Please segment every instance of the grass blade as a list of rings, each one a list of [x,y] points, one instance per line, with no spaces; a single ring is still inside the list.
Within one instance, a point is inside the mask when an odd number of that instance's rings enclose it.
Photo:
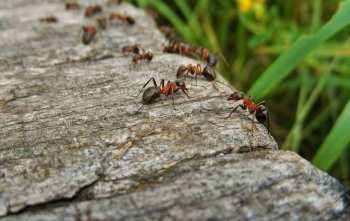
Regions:
[[[153,0],[148,2],[150,6],[151,5],[153,7],[161,14],[166,18],[168,19],[170,23],[174,26],[185,39],[185,40],[189,41],[193,41],[194,39],[190,31],[186,25],[170,7],[162,1],[158,0]]]
[[[340,6],[340,8],[336,14],[332,17],[330,21],[325,24],[319,31],[312,35],[299,38],[289,50],[284,54],[279,57],[260,77],[253,85],[247,93],[255,98],[255,99],[260,100],[273,90],[281,81],[287,77],[298,63],[303,59],[314,49],[320,45],[328,39],[337,33],[349,24],[350,24],[350,0],[345,0]]]
[[[313,160],[313,164],[314,164],[318,167],[323,170],[329,170],[340,157],[350,142],[349,130],[350,120],[350,99],[337,120],[335,125],[330,132],[324,142],[318,150]]]

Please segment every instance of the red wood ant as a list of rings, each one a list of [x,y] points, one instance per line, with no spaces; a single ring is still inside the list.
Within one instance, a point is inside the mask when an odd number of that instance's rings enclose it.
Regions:
[[[91,5],[87,7],[86,8],[84,13],[85,17],[90,17],[98,13],[102,12],[102,7],[98,5]]]
[[[80,8],[80,6],[76,1],[72,0],[67,2],[66,1],[65,8],[67,10],[76,10]]]
[[[215,55],[210,54],[209,50],[206,48],[197,48],[192,46],[176,40],[171,40],[168,45],[164,47],[163,52],[180,54],[183,55],[190,57],[196,57],[205,60],[209,66],[213,67],[217,64],[218,60]]]
[[[182,65],[178,68],[176,76],[179,77],[183,75],[188,75],[190,74],[196,76],[194,77],[200,76],[204,76],[207,80],[211,81],[215,80],[216,76],[215,71],[209,66],[205,66],[204,70],[200,65],[200,64],[195,65],[191,64],[187,64],[189,65]]]
[[[231,112],[228,117],[229,117],[236,111],[238,107],[242,108],[244,110],[248,109],[248,110],[250,114],[254,114],[259,123],[264,123],[267,121],[268,125],[269,124],[268,111],[267,107],[265,105],[265,101],[260,102],[256,104],[249,96],[244,96],[244,94],[240,92],[234,92],[234,93],[230,95],[227,99],[228,100],[236,101],[243,100],[243,103],[235,107]]]
[[[42,18],[41,17],[40,22],[53,23],[57,23],[58,21],[57,17],[53,16],[47,16],[49,17]]]
[[[140,107],[138,111],[140,111],[144,104],[150,104],[153,102],[162,95],[163,95],[167,96],[165,97],[172,96],[173,102],[173,106],[174,104],[174,94],[180,90],[189,98],[190,97],[187,93],[188,89],[186,87],[185,83],[182,81],[178,81],[172,82],[174,81],[167,81],[166,85],[165,83],[165,79],[161,79],[159,87],[157,84],[156,80],[152,77],[145,83],[137,96],[139,96],[144,88],[152,81],[153,82],[153,86],[147,88],[144,92],[142,97],[142,101],[143,105]]]
[[[125,46],[122,48],[122,52],[125,53],[131,53],[138,54],[141,50],[139,46],[140,45],[135,44],[133,45]]]
[[[82,42],[86,45],[90,44],[93,39],[94,39],[97,32],[96,28],[93,26],[83,26],[83,31]]]
[[[135,19],[132,17],[128,15],[124,15],[117,13],[111,13],[109,17],[109,20],[112,21],[118,20],[121,21],[128,23],[130,25],[134,25],[135,23]]]
[[[147,60],[149,63],[153,58],[153,53],[149,52],[140,52],[142,53],[135,54],[132,60],[133,63],[136,64],[141,60]]]
[[[171,40],[168,45],[164,47],[163,52],[172,53],[180,54],[183,55],[191,57],[193,55],[193,51],[191,46],[184,43],[176,40]]]

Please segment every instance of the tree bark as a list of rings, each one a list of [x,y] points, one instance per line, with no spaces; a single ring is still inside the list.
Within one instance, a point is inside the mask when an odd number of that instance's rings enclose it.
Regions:
[[[174,104],[171,98],[163,97],[152,104],[146,105],[138,112],[142,97],[134,97],[149,78],[176,80],[176,69],[181,65],[200,62],[186,57],[161,52],[166,40],[158,30],[153,20],[144,12],[128,4],[108,6],[102,1],[103,12],[96,16],[85,18],[83,9],[69,11],[65,10],[63,1],[15,0],[2,0],[0,4],[0,205],[1,220],[74,220],[78,214],[91,210],[93,220],[312,220],[349,219],[349,197],[345,189],[338,181],[315,168],[311,164],[292,152],[279,151],[276,143],[266,128],[244,112],[225,118],[235,104],[226,101],[226,97],[234,90],[221,78],[214,84],[203,79],[186,80],[190,99],[180,93],[176,94]],[[98,30],[96,40],[89,45],[83,45],[81,38],[83,25],[96,24],[96,17],[107,16],[111,12],[127,13],[135,18],[137,24],[131,25],[121,23],[109,24],[106,30]],[[121,47],[137,43],[155,54],[151,62],[131,63],[132,56],[121,53]],[[38,20],[51,15],[58,17],[58,23],[45,23]],[[90,1],[81,1],[84,8]]]

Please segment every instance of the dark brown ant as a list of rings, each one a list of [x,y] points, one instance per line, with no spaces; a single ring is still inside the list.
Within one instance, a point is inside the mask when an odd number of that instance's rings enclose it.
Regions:
[[[83,31],[82,42],[86,45],[90,44],[94,39],[97,32],[96,28],[93,26],[83,26]]]
[[[207,80],[211,81],[215,80],[216,76],[215,71],[209,66],[205,66],[203,69],[200,65],[200,64],[195,65],[191,64],[187,64],[189,65],[182,65],[178,68],[176,76],[179,77],[183,76],[184,75],[190,75],[188,74],[195,76],[197,79],[197,76],[204,76]]]
[[[189,98],[190,98],[188,94],[187,93],[188,89],[186,87],[185,83],[182,81],[178,81],[172,82],[174,81],[167,81],[166,85],[165,83],[165,79],[161,79],[159,87],[157,84],[156,80],[152,77],[145,83],[137,96],[139,96],[144,88],[152,81],[153,82],[153,86],[149,87],[143,92],[142,101],[143,104],[138,111],[142,108],[144,104],[150,104],[153,102],[162,95],[163,95],[167,96],[165,97],[172,96],[173,102],[173,106],[174,104],[174,94],[180,90]]]
[[[121,21],[128,23],[129,25],[133,25],[135,24],[135,20],[134,18],[130,16],[125,14],[123,15],[124,14],[115,13],[111,13],[109,17],[109,20],[112,21],[118,20]]]
[[[122,52],[125,53],[131,53],[138,54],[141,50],[139,46],[140,45],[135,44],[133,45],[125,46],[122,48]]]
[[[105,30],[107,26],[107,19],[104,17],[100,17],[96,19],[96,20],[98,24],[101,29]]]
[[[101,13],[102,11],[102,7],[98,5],[91,5],[87,7],[86,8],[84,13],[85,17],[90,17],[98,13]]]
[[[71,1],[67,1],[65,5],[65,9],[68,10],[77,10],[81,7],[80,6],[76,1],[72,0]]]
[[[140,61],[143,60],[147,60],[149,63],[153,58],[153,53],[149,52],[141,52],[139,53],[134,55],[132,61],[135,65],[136,64]]]
[[[47,16],[49,17],[42,18],[41,17],[40,22],[53,23],[57,23],[58,21],[57,17],[53,16]]]
[[[243,100],[243,103],[235,107],[231,112],[228,117],[229,117],[236,111],[238,107],[242,108],[244,110],[248,109],[248,110],[250,114],[254,114],[259,123],[264,123],[267,121],[269,127],[269,122],[268,111],[267,107],[265,105],[265,101],[260,102],[256,104],[249,96],[244,96],[244,94],[240,92],[234,92],[226,99],[229,100],[236,101]]]

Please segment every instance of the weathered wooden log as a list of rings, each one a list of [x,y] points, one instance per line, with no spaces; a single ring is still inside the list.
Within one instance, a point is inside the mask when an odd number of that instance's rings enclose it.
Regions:
[[[166,40],[158,30],[153,20],[142,11],[127,4],[107,6],[104,1],[100,1],[103,11],[95,16],[85,18],[83,9],[90,1],[81,1],[82,8],[75,10],[65,10],[64,2],[56,0],[2,0],[0,4],[0,210],[1,220],[72,220],[80,213],[90,210],[94,219],[104,220],[314,220],[349,219],[349,199],[346,190],[338,181],[317,169],[294,153],[279,151],[276,143],[266,128],[243,111],[225,119],[234,105],[225,100],[232,89],[224,83],[213,83],[200,78],[196,81],[187,79],[190,99],[180,93],[175,96],[175,106],[170,98],[163,97],[153,104],[144,106],[140,113],[141,97],[134,97],[149,78],[176,80],[176,70],[180,65],[200,62],[181,56],[161,52]],[[127,13],[135,18],[135,24],[119,23],[108,24],[105,30],[98,30],[94,40],[86,46],[82,41],[82,26],[87,25],[97,25],[96,18],[107,16],[111,12]],[[136,44],[155,53],[152,62],[131,63],[132,56],[121,53],[121,47]],[[39,20],[51,15],[57,17],[57,22],[47,23]]]

